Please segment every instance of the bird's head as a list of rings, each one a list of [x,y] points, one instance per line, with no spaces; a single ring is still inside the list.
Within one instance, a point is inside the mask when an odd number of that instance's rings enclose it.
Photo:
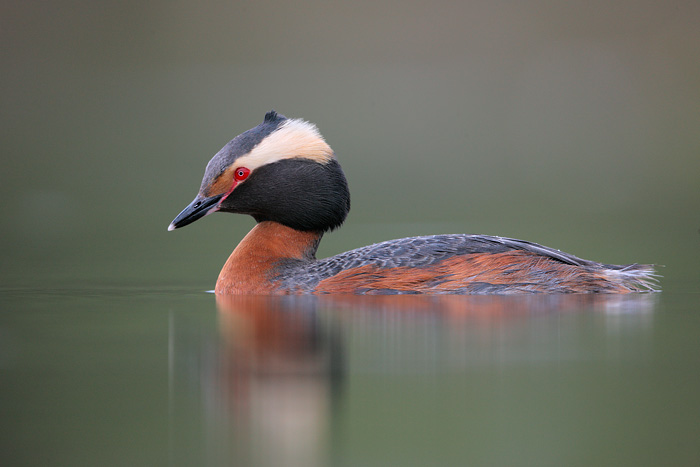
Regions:
[[[339,227],[345,219],[350,207],[349,192],[345,176],[332,150],[313,124],[300,119],[289,119],[273,111],[265,115],[263,123],[237,136],[222,148],[208,163],[198,195],[171,223],[167,230],[173,230],[182,227],[216,211],[239,213],[253,216],[258,222],[274,221],[301,231],[327,231]]]

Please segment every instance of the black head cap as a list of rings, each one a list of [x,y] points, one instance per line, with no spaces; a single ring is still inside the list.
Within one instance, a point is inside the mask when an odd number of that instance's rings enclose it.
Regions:
[[[207,165],[200,189],[200,192],[204,192],[208,186],[229,167],[233,164],[235,160],[239,157],[249,153],[261,142],[268,136],[280,127],[288,118],[272,110],[265,114],[263,122],[259,125],[238,135],[228,143],[211,159]]]

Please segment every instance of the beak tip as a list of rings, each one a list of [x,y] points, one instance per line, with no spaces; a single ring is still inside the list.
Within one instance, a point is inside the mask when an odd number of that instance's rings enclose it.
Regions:
[[[199,195],[181,212],[180,212],[170,224],[167,230],[170,231],[186,226],[199,219],[213,212],[218,211],[220,202],[223,195],[218,195],[210,197],[204,197]]]

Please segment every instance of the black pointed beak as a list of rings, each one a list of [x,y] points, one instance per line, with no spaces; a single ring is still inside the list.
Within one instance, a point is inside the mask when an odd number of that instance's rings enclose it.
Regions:
[[[205,197],[198,195],[171,223],[168,228],[168,232],[189,224],[209,214],[218,210],[218,204],[223,195],[219,195],[210,197]]]

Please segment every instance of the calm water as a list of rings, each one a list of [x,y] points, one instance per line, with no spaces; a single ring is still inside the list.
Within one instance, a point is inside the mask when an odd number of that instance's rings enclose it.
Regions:
[[[0,319],[0,403],[2,407],[2,456],[4,465],[461,465],[695,465],[700,458],[700,338],[700,294],[668,293],[613,296],[441,297],[230,297],[223,300],[203,291],[162,288],[95,287],[57,290],[3,289]]]

